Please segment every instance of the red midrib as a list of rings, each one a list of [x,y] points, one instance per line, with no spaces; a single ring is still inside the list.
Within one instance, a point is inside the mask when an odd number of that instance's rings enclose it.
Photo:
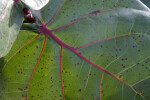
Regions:
[[[106,70],[102,68],[97,65],[86,58],[84,57],[79,53],[72,47],[68,45],[63,42],[57,37],[56,37],[52,31],[46,28],[47,27],[43,25],[41,25],[45,27],[41,27],[44,29],[42,29],[44,33],[48,35],[61,46],[65,47],[66,48],[67,48],[73,52],[81,58],[91,64],[97,67],[103,71],[104,71]]]
[[[52,31],[53,30],[46,29],[48,28],[44,25],[40,25],[42,26],[41,30],[44,34],[48,35],[61,46],[65,47],[72,51],[75,50],[74,48],[68,45],[63,42],[56,36],[54,34]]]
[[[44,24],[40,25],[42,26],[40,30],[46,35],[48,35],[61,46],[66,48],[73,52],[78,56],[87,62],[93,65],[101,70],[106,73],[110,75],[115,78],[122,83],[130,87],[132,86],[128,84],[116,77],[115,75],[103,68],[94,63],[80,54],[80,53],[77,52],[75,48],[68,45],[63,42],[56,36],[54,34],[52,31],[52,30],[47,29],[47,28]]]

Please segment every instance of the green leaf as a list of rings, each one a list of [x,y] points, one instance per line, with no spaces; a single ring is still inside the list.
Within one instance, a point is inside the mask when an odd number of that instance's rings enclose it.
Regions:
[[[38,35],[37,33],[25,27],[25,30],[21,30],[9,54],[0,60],[0,65],[2,69],[0,76],[0,99],[5,100],[25,99],[27,95],[27,100],[48,100],[46,99],[55,100],[63,99],[68,100],[115,100],[150,100],[150,77],[150,43],[150,12],[148,7],[138,0],[118,0],[114,1],[106,0],[102,1],[98,0],[90,1],[92,0],[66,0],[66,2],[61,1],[51,0],[46,7],[42,8],[37,15],[36,18],[40,18],[41,15],[45,25],[51,19],[61,4],[63,4],[61,9],[58,12],[56,16],[51,22],[47,24],[48,31],[47,35],[53,30],[58,39],[52,40],[55,38],[47,36],[47,38],[45,47],[43,48],[45,34],[47,31],[40,27],[43,34]],[[68,49],[63,44],[63,50],[59,44],[58,38],[66,44],[75,48]],[[103,71],[97,68],[96,66],[106,69],[108,71]],[[44,49],[42,53],[40,59],[39,58],[42,48]],[[91,60],[89,62],[81,57]],[[61,60],[62,62],[62,75],[61,72]],[[91,61],[97,65],[89,63]],[[33,40],[36,35],[38,37]],[[62,61],[61,58],[61,53],[62,55]],[[32,39],[29,43],[28,41]]]
[[[2,0],[0,3],[1,8],[0,11],[0,58],[4,56],[8,53],[12,46],[16,38],[21,25],[23,20],[23,15],[21,5],[19,3],[15,4],[14,4],[13,0]]]
[[[45,6],[49,1],[50,0],[22,0],[22,2],[26,4],[30,9],[35,10],[39,10]]]

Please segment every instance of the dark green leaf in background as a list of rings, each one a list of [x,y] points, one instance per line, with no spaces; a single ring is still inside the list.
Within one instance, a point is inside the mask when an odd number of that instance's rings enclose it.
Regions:
[[[148,7],[150,7],[150,3],[149,0],[141,0],[142,4],[143,2],[145,6],[146,5]]]

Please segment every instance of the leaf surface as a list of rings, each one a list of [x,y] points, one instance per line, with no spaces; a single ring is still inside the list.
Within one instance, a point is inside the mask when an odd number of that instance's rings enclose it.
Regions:
[[[26,4],[30,9],[35,10],[39,10],[46,5],[49,1],[50,0],[22,0],[22,2]]]
[[[0,58],[4,56],[8,53],[12,46],[17,36],[19,30],[21,26],[23,19],[23,17],[22,8],[20,4],[14,4],[13,0],[2,0],[0,3],[1,8],[0,11]]]
[[[150,100],[150,77],[150,57],[150,30],[150,12],[148,7],[138,0],[128,0],[124,1],[122,0],[112,1],[104,0],[104,2],[97,0],[92,1],[88,0],[66,0],[66,2],[61,1],[51,0],[46,7],[42,8],[38,16],[42,16],[44,23],[48,23],[62,3],[63,3],[55,18],[46,26],[51,30],[55,30],[54,33],[57,37],[65,43],[75,48],[77,52],[97,65],[109,71],[105,72],[99,69],[83,59],[82,59],[73,52],[65,47],[61,48],[51,37],[48,37],[42,54],[31,80],[30,79],[40,54],[44,41],[44,34],[41,34],[31,42],[15,53],[23,44],[35,37],[38,33],[31,31],[21,30],[19,36],[9,54],[5,58],[1,59],[1,66],[4,66],[1,73],[0,80],[1,87],[0,88],[0,96],[3,100],[12,99],[25,99],[28,92],[28,99],[43,100],[49,99],[54,100],[63,99],[63,93],[65,100],[114,100]],[[116,76],[121,82],[111,76],[108,72],[109,72]],[[62,65],[62,75],[61,72],[61,63]],[[130,85],[123,84],[124,82]],[[88,16],[81,17],[85,15]]]

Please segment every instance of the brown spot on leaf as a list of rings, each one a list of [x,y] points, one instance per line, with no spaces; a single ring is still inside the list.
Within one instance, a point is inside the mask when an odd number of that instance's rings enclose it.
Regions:
[[[81,92],[83,90],[80,89],[77,91]]]
[[[23,89],[19,88],[18,89],[18,90],[23,91]]]
[[[34,96],[31,96],[31,98],[34,98]]]

